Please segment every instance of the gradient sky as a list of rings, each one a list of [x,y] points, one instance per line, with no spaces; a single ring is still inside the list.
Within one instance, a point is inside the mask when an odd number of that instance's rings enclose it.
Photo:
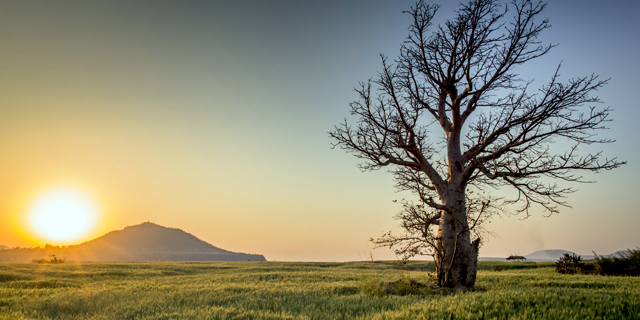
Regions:
[[[264,254],[268,260],[336,261],[395,258],[390,249],[374,249],[367,239],[398,228],[392,217],[401,207],[391,201],[410,196],[394,192],[391,174],[384,171],[361,173],[356,166],[358,159],[340,150],[332,150],[327,132],[349,114],[348,104],[358,97],[351,88],[380,71],[380,52],[394,59],[407,33],[409,17],[403,13],[414,1],[167,1],[0,1],[0,244],[11,246],[35,246],[50,242],[34,235],[25,224],[26,211],[39,194],[64,185],[90,194],[101,210],[100,224],[84,241],[113,230],[147,221],[184,230],[225,250]],[[537,86],[548,80],[560,61],[563,79],[595,73],[612,80],[597,95],[613,109],[611,127],[602,137],[617,139],[616,144],[595,147],[630,163],[622,168],[591,177],[599,182],[582,186],[567,200],[572,206],[547,219],[538,212],[523,222],[517,215],[497,218],[487,227],[498,236],[486,239],[480,256],[505,256],[512,253],[527,254],[539,249],[566,249],[582,254],[603,254],[640,245],[640,196],[638,105],[636,97],[639,69],[640,1],[553,1],[544,14],[553,25],[540,40],[560,45],[549,54],[518,70],[524,79],[536,79]],[[440,22],[452,17],[453,3],[441,1]]]

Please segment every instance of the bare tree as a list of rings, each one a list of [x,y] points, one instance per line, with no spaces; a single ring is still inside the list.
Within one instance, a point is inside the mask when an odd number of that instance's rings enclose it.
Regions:
[[[419,205],[406,204],[401,221],[411,223],[404,228],[420,235],[419,240],[390,235],[380,238],[381,243],[393,246],[405,245],[406,253],[425,251],[435,255],[439,285],[462,290],[475,289],[479,238],[471,230],[490,203],[470,195],[470,191],[486,191],[508,187],[514,191],[515,197],[503,199],[502,205],[516,205],[514,211],[529,216],[532,206],[539,206],[550,215],[566,204],[564,198],[575,189],[560,186],[553,181],[585,182],[576,172],[610,170],[625,163],[615,159],[603,158],[600,153],[580,155],[578,146],[613,142],[595,137],[596,132],[605,128],[610,109],[594,107],[600,100],[592,93],[607,83],[593,75],[560,82],[558,68],[550,81],[535,92],[530,89],[532,82],[521,79],[515,68],[548,53],[555,45],[541,45],[538,36],[550,26],[547,19],[538,18],[547,4],[528,0],[514,0],[508,5],[496,0],[471,0],[466,4],[461,4],[454,19],[433,28],[432,21],[439,6],[419,2],[407,12],[412,18],[408,37],[395,63],[382,56],[382,70],[375,79],[362,83],[356,90],[360,99],[350,104],[352,115],[357,117],[357,125],[352,127],[346,119],[329,134],[338,146],[364,160],[360,165],[363,170],[374,170],[391,165],[399,190],[411,190],[422,200]],[[565,152],[553,152],[550,147],[555,140],[571,145]]]

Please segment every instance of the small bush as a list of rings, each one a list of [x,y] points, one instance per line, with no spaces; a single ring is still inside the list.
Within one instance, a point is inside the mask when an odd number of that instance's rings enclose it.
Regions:
[[[617,257],[603,257],[595,254],[595,262],[586,264],[582,261],[581,257],[574,254],[572,255],[565,253],[555,264],[557,272],[565,274],[592,274],[610,276],[640,276],[640,247],[633,250],[629,250]]]
[[[584,264],[582,260],[581,256],[575,254],[569,255],[568,253],[564,253],[562,257],[555,263],[556,271],[562,274],[580,274],[584,268]]]
[[[50,256],[53,258],[49,260],[45,259],[36,259],[32,260],[33,263],[44,264],[61,264],[65,262],[67,260],[63,258],[62,259],[58,259],[55,255],[52,254],[48,256]]]
[[[619,257],[602,257],[596,255],[595,260],[594,273],[602,275],[623,276],[640,276],[640,248],[635,248],[637,249],[630,250]]]

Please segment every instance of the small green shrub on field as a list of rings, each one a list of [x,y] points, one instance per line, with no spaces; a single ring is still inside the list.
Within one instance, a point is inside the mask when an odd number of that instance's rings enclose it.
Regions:
[[[580,274],[584,268],[584,262],[582,262],[581,256],[575,254],[575,253],[571,255],[565,252],[562,257],[555,263],[556,271],[562,274]]]

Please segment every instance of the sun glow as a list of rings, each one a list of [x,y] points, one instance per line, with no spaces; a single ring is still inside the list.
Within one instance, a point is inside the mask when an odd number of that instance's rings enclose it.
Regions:
[[[87,234],[95,227],[98,215],[98,211],[90,198],[83,193],[72,189],[57,189],[45,193],[36,199],[29,212],[28,218],[31,228],[39,235],[49,240],[56,242],[72,241],[78,239]]]

